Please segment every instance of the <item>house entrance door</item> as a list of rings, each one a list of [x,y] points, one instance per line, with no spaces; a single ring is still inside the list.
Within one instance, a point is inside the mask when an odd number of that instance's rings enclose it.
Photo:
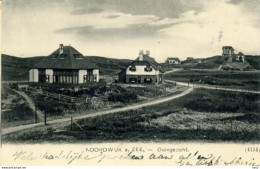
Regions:
[[[141,81],[141,76],[138,76],[138,82],[140,85]]]

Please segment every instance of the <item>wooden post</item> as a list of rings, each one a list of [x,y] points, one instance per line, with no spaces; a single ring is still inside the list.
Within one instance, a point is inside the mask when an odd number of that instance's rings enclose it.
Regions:
[[[73,123],[72,115],[71,117],[71,131],[72,129],[72,121]]]
[[[37,105],[35,101],[35,123],[37,123]]]
[[[232,128],[233,123],[232,125],[232,120],[230,118],[231,127],[230,125],[231,129],[232,132],[232,130],[233,126]]]
[[[44,124],[47,125],[47,124],[46,111],[44,111]]]

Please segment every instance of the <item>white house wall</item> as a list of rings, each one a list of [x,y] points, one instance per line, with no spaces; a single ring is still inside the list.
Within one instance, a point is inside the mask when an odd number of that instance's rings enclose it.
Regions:
[[[87,70],[79,70],[79,78],[78,76],[79,83],[83,83],[84,82],[84,78],[83,80],[85,74],[86,76],[87,74]]]
[[[38,69],[30,69],[29,72],[29,81],[32,82],[38,82],[39,78],[38,80]]]
[[[135,68],[136,66],[136,71],[131,71],[129,70],[130,66],[128,67],[126,71],[126,75],[158,75],[159,73],[159,71],[156,71],[152,66],[152,71],[148,72],[147,73],[144,69],[148,66],[144,65],[136,65]]]
[[[173,60],[169,60],[169,64],[178,64],[178,61]]]
[[[30,69],[29,72],[29,82],[33,82],[33,69]]]
[[[53,83],[53,70],[51,69],[46,69],[45,74],[48,75],[49,75],[49,83]]]
[[[97,77],[97,81],[98,83],[100,78],[99,75],[99,69],[94,69],[93,71],[93,75],[96,75]]]

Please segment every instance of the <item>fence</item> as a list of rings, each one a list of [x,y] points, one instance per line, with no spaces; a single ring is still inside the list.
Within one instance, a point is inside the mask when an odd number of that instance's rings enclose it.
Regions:
[[[96,97],[89,98],[91,97],[74,97],[62,94],[56,93],[51,92],[42,90],[43,89],[38,89],[24,85],[24,87],[21,83],[15,82],[8,82],[2,84],[8,87],[9,87],[13,85],[19,84],[19,87],[13,89],[17,90],[21,90],[25,92],[29,92],[32,96],[36,97],[38,95],[44,96],[47,100],[47,98],[54,99],[64,102],[68,103],[77,104],[91,104],[91,99]],[[103,101],[108,101],[108,98],[104,96],[97,96]],[[12,86],[11,88],[13,88]]]

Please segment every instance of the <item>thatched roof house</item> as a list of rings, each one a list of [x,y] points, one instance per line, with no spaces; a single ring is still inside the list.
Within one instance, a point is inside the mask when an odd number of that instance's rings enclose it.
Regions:
[[[63,46],[61,43],[60,47],[51,54],[38,63],[33,66],[29,71],[29,78],[30,82],[37,82],[60,83],[84,83],[92,81],[99,82],[99,71],[98,67],[88,61],[86,57],[85,57],[79,52],[71,46]]]

